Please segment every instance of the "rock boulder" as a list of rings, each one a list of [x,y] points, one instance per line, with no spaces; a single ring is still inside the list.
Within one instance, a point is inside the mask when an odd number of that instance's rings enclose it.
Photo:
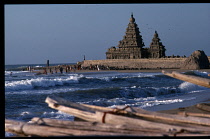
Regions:
[[[182,65],[181,69],[208,69],[209,67],[209,62],[208,58],[204,52],[205,51],[199,50],[197,50],[193,52],[184,62],[183,67]]]

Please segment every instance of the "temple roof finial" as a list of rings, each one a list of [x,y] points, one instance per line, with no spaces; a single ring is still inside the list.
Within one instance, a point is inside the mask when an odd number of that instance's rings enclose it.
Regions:
[[[133,11],[131,14],[130,22],[135,22],[135,18],[133,16]]]
[[[158,34],[156,30],[155,31],[154,37],[158,38]]]

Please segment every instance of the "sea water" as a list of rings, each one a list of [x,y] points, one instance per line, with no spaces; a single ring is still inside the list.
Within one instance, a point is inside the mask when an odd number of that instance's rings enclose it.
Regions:
[[[48,118],[68,120],[74,120],[74,116],[65,113],[51,108],[45,102],[46,97],[51,95],[58,96],[73,102],[108,107],[114,107],[118,105],[125,105],[147,109],[160,105],[166,106],[173,103],[178,103],[186,101],[190,99],[191,101],[196,100],[196,97],[188,98],[183,96],[186,94],[194,93],[195,94],[208,89],[208,88],[203,87],[193,84],[169,77],[159,72],[134,72],[126,73],[114,71],[101,71],[78,73],[70,72],[61,74],[59,73],[56,74],[38,75],[32,72],[26,71],[9,71],[10,68],[14,69],[14,67],[27,66],[29,65],[10,65],[5,67],[5,118],[24,121],[28,122],[34,117]],[[195,71],[196,74],[207,77],[209,73],[204,71],[204,72]],[[5,136],[11,136],[12,134],[5,132]],[[33,65],[36,66],[45,66],[43,65]]]

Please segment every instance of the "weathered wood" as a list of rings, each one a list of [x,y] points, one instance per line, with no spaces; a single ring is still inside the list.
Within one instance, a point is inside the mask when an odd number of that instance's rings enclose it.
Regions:
[[[92,121],[94,122],[96,118],[95,116],[97,116],[94,113],[81,110],[69,107],[63,106],[65,105],[64,101],[65,102],[64,100],[61,102],[60,103],[55,100],[54,100],[49,97],[47,97],[45,101],[47,104],[48,102],[48,106],[54,109],[67,113],[71,115],[77,116],[78,117],[87,121]],[[74,104],[72,105],[78,105],[77,107],[79,108],[79,104],[72,103]],[[56,97],[57,99],[59,98],[57,97]]]
[[[171,130],[172,129],[176,129],[174,130],[178,131],[183,129],[183,126],[173,125],[162,123],[158,123],[145,120],[127,117],[113,114],[110,114],[113,112],[101,112],[97,111],[94,113],[86,112],[86,114],[83,114],[84,112],[75,108],[70,108],[66,106],[60,105],[59,102],[53,101],[49,101],[50,99],[48,96],[46,102],[51,104],[48,105],[58,110],[62,111],[80,118],[84,119],[88,121],[94,121],[107,123],[112,124],[128,124],[136,126],[140,126],[146,128],[156,129],[160,129],[167,132]],[[201,128],[195,128],[195,126],[189,126],[189,125],[185,127],[184,128],[190,131],[210,131],[208,130],[205,127]],[[53,106],[57,105],[56,106],[56,107]]]
[[[186,134],[185,132],[181,133],[171,133],[164,132],[158,129],[159,130],[149,129],[144,127],[128,125],[124,125],[118,124],[119,125],[108,124],[104,124],[96,122],[79,122],[63,120],[53,119],[48,118],[44,118],[34,117],[31,121],[34,123],[42,125],[53,126],[58,127],[75,129],[84,130],[104,131],[112,132],[125,133],[131,135],[142,135],[143,132],[143,135],[148,135],[148,133],[150,137],[151,135],[160,136],[172,136],[176,134],[179,136],[179,135],[186,136],[192,136],[196,134],[188,133]],[[199,134],[201,133],[197,134],[195,135],[209,135],[210,133],[204,134]]]
[[[178,112],[179,115],[188,116],[193,116],[202,117],[206,117],[210,118],[210,114],[199,113],[185,112]],[[209,118],[209,120],[210,120],[210,119]]]
[[[174,71],[170,73],[163,70],[162,69],[162,73],[168,76],[181,80],[192,83],[198,85],[203,86],[209,88],[210,88],[210,79],[196,76],[192,75],[187,75]]]
[[[89,109],[90,108],[92,109],[90,110],[97,111],[95,110],[103,112],[108,111],[112,111],[115,109],[111,108],[105,107],[93,105],[83,104],[82,103],[79,105],[82,105]],[[125,106],[124,105],[124,107],[125,107]]]
[[[91,130],[98,131],[112,132],[123,133],[132,134],[136,134],[140,132],[150,132],[148,133],[154,132],[158,133],[162,132],[158,129],[158,130],[143,128],[138,126],[126,125],[118,124],[120,125],[106,124],[105,124],[97,122],[81,122],[73,121],[61,120],[45,118],[34,117],[31,121],[34,123],[42,125],[52,126],[57,127],[66,128],[75,129],[84,130],[88,130],[93,131]],[[166,132],[163,134],[167,134]]]
[[[153,120],[160,120],[172,122],[186,123],[202,125],[209,125],[210,127],[210,120],[205,118],[192,117],[188,117],[177,115],[167,114],[155,112],[152,112],[141,109],[140,108],[130,107],[125,110],[116,108],[117,109],[108,108],[99,106],[95,106],[86,104],[77,104],[66,100],[59,97],[47,97],[46,101],[50,101],[55,103],[58,104],[62,104],[67,106],[68,107],[76,107],[77,109],[81,109],[90,111],[94,112],[92,111],[108,112],[108,111],[113,113],[122,115],[126,116],[130,116],[142,118],[147,118]],[[85,120],[89,121],[91,121],[87,119],[82,118]],[[87,114],[90,115],[91,115],[91,113]],[[92,121],[94,121],[94,119],[91,120]],[[80,113],[79,110],[78,112]]]
[[[208,119],[199,118],[195,117],[186,117],[178,115],[167,114],[155,112],[150,111],[146,111],[146,110],[134,107],[128,107],[124,110],[121,110],[125,108],[125,106],[121,106],[122,109],[117,108],[115,109],[102,107],[100,106],[96,106],[84,104],[80,104],[85,106],[93,108],[97,111],[98,110],[104,110],[116,112],[117,114],[121,114],[137,116],[139,117],[146,118],[153,120],[164,120],[166,122],[173,122],[186,123],[202,125],[209,125],[210,127],[210,120]],[[208,117],[207,114],[206,116],[202,116],[204,117]]]
[[[21,134],[25,135],[40,136],[46,137],[47,136],[58,136],[73,135],[69,133],[69,134],[66,133],[57,128],[55,129],[54,127],[54,129],[43,126],[38,126],[33,124],[29,124],[25,122],[23,122],[12,120],[7,120],[6,118],[5,123],[5,131],[10,132],[14,134]]]
[[[205,103],[199,103],[201,104],[196,104],[196,107],[202,110],[210,112],[210,105]]]
[[[97,117],[97,121],[103,120],[100,118],[104,118],[104,123],[115,124],[128,124],[142,127],[147,128],[155,129],[159,129],[163,131],[170,132],[176,131],[176,132],[180,131],[184,129],[189,131],[192,132],[205,132],[210,133],[210,127],[204,127],[198,126],[199,128],[195,128],[198,127],[195,125],[186,125],[184,126],[174,125],[163,123],[153,122],[145,120],[137,119],[114,114],[106,113],[105,117],[103,112],[96,112]]]
[[[94,112],[95,110],[82,105],[81,104],[72,102],[67,100],[60,97],[54,96],[50,96],[50,97],[48,96],[45,101],[45,102],[49,104],[49,107],[51,107],[51,103],[52,104],[55,105],[58,103],[61,105],[67,106],[65,105],[70,106],[73,108],[76,108],[80,110],[91,112]],[[57,106],[52,106],[52,107],[56,107]]]
[[[177,123],[177,124],[180,123],[185,123],[192,124],[203,125],[210,126],[210,122],[209,118],[192,117],[191,116],[187,117],[173,114],[169,114],[161,113],[157,112],[147,111],[146,110],[134,107],[131,107],[127,110],[131,109],[135,114],[135,115],[140,116],[151,119],[152,120],[163,120],[163,122]]]
[[[136,135],[141,136],[161,136],[166,135],[161,133],[155,132],[144,132],[147,130],[143,131],[128,131],[120,132],[104,131],[106,132],[101,131],[89,130],[73,129],[64,127],[59,127],[42,125],[32,124],[29,123],[12,120],[5,120],[5,131],[10,132],[16,134],[21,134],[27,136],[39,136],[43,137],[60,136],[102,136],[106,135],[109,136],[132,136]],[[85,124],[82,126],[86,126]]]

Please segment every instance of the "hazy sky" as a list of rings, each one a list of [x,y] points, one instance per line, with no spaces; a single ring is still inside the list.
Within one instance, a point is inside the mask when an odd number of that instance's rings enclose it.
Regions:
[[[45,64],[48,59],[52,63],[73,63],[84,60],[83,59],[84,54],[87,60],[107,59],[105,53],[109,47],[118,45],[118,42],[123,39],[132,12],[140,30],[143,40],[145,44],[145,48],[149,46],[156,29],[162,42],[166,49],[166,55],[168,56],[172,55],[189,56],[196,50],[203,50],[210,57],[210,3],[191,4],[187,3],[188,4],[51,4],[5,5],[5,64]]]

